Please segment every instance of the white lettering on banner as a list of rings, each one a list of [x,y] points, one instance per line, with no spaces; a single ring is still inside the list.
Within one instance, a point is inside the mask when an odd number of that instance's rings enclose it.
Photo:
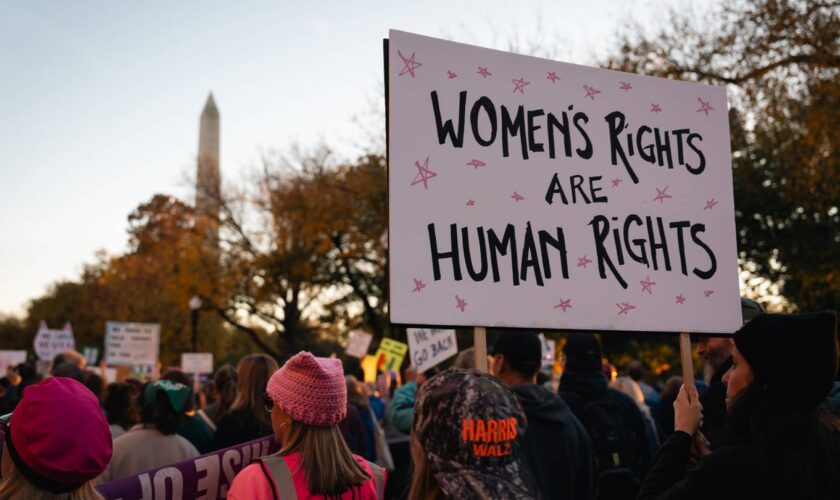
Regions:
[[[155,499],[183,500],[183,478],[181,472],[176,468],[172,467],[168,467],[157,471],[154,478],[155,492]],[[167,481],[171,486],[171,496],[167,496]]]
[[[238,466],[243,463],[242,458],[239,452],[235,450],[227,450],[222,457],[222,466],[225,476],[227,485],[231,485],[236,474],[234,467]],[[221,489],[220,496],[225,498],[227,493],[227,486],[223,486]]]
[[[196,492],[197,495],[196,500],[216,500],[219,487],[219,459],[217,455],[209,455],[200,458],[195,461],[196,470],[198,477]]]
[[[432,329],[407,329],[412,366],[420,372],[423,372],[433,367],[457,353],[457,342],[454,330]]]

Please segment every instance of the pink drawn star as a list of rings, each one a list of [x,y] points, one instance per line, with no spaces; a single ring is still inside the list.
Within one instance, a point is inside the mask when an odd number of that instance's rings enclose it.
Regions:
[[[431,171],[428,165],[429,161],[429,157],[427,157],[422,165],[421,165],[419,161],[415,162],[418,172],[416,176],[411,184],[413,186],[422,182],[424,186],[424,190],[428,190],[428,185],[427,181],[431,178],[437,176],[437,173]]]
[[[704,296],[707,298],[714,294],[715,292],[712,290],[705,290],[704,292]]]
[[[623,179],[619,178],[611,179],[612,187],[618,187],[620,183],[621,183]]]
[[[398,49],[398,56],[403,60],[404,64],[404,68],[400,71],[399,76],[402,76],[406,74],[410,74],[413,79],[415,76],[415,70],[421,66],[422,66],[422,63],[416,62],[415,59],[415,54],[413,51],[410,58],[406,58]]]
[[[642,292],[643,294],[646,290],[651,296],[652,294],[652,286],[656,284],[656,282],[652,282],[649,277],[648,275],[645,280],[641,280],[640,282],[642,286]]]
[[[412,293],[416,293],[421,291],[422,289],[426,287],[425,283],[423,281],[416,278],[412,278],[414,282],[415,286],[415,287],[412,292]]]
[[[649,110],[653,113],[661,113],[662,111],[662,109],[658,103],[651,103],[651,110]]]
[[[470,199],[466,202],[466,206],[475,206],[475,201],[471,199]]]
[[[517,202],[524,200],[525,198],[519,194],[518,194],[515,190],[511,196],[512,200],[513,199]]]
[[[705,204],[704,210],[712,210],[719,202],[714,199],[713,199],[706,201],[706,206]]]
[[[477,66],[478,70],[477,73],[481,75],[483,78],[487,78],[488,76],[492,76],[492,73],[488,71],[487,67],[485,67]]]
[[[554,306],[555,309],[561,308],[565,314],[567,309],[572,308],[574,307],[571,304],[571,299],[562,299],[561,297],[560,303]]]
[[[449,79],[453,79],[457,78],[458,75],[454,72],[450,70],[447,70],[447,74]]]
[[[577,267],[582,267],[586,268],[588,264],[594,262],[586,257],[588,256],[578,257]]]
[[[632,87],[630,83],[628,82],[620,81],[620,89],[625,91],[626,92],[632,89]]]
[[[585,98],[588,98],[594,101],[597,94],[601,93],[601,91],[595,88],[588,85],[583,85],[583,87],[586,92]]]
[[[477,159],[474,159],[469,162],[465,164],[468,166],[473,166],[474,168],[475,169],[479,169],[478,168],[486,165],[487,164],[482,161]]]
[[[552,81],[552,84],[556,83],[556,81],[560,80],[560,77],[557,76],[555,72],[548,72],[546,78]]]
[[[711,104],[707,101],[703,101],[699,96],[697,100],[700,102],[701,107],[696,111],[699,112],[704,112],[706,116],[708,116],[710,111],[715,109],[709,105]]]
[[[669,198],[673,198],[671,195],[667,194],[667,190],[670,186],[666,186],[665,188],[661,190],[657,188],[656,187],[657,195],[653,200],[654,201],[660,201],[661,204],[664,203],[664,200]]]
[[[628,315],[629,311],[630,311],[637,308],[630,303],[624,302],[619,304],[617,303],[616,305],[619,309],[618,315]]]
[[[524,87],[531,84],[530,83],[530,82],[525,81],[524,78],[520,77],[519,79],[515,79],[511,80],[513,84],[514,82],[515,87],[513,91],[513,93],[517,92],[524,94]]]
[[[468,304],[465,300],[465,299],[460,298],[456,293],[455,297],[457,302],[456,308],[458,308],[463,312]]]
[[[676,304],[684,304],[686,300],[686,298],[681,294],[676,296],[675,301]]]

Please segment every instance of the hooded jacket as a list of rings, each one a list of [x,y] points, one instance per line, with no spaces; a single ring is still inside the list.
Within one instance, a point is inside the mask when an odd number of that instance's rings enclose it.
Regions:
[[[584,427],[559,396],[540,386],[532,384],[512,385],[511,390],[515,393],[526,415],[528,424],[524,434],[520,438],[520,443],[536,480],[543,499],[574,500],[590,499],[592,495],[594,465],[589,437]]]

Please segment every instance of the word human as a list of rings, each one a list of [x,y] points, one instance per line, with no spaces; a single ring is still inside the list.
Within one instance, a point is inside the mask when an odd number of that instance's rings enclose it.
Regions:
[[[536,231],[536,237],[529,221],[525,230],[524,237],[520,236],[521,248],[518,244],[516,228],[511,224],[507,224],[501,236],[492,228],[485,231],[483,225],[475,228],[478,257],[471,250],[470,229],[466,227],[458,228],[457,224],[450,224],[449,237],[449,244],[445,246],[439,245],[437,232],[434,222],[427,225],[434,280],[438,281],[442,279],[441,262],[445,260],[451,260],[452,273],[455,281],[463,280],[462,261],[470,278],[474,281],[483,281],[490,275],[495,283],[501,280],[499,265],[500,256],[505,256],[510,263],[511,279],[514,286],[519,286],[521,281],[527,281],[530,269],[538,286],[544,286],[544,280],[552,277],[552,260],[559,264],[563,278],[568,279],[567,252],[562,228],[556,227],[556,237],[544,230]]]
[[[510,455],[511,449],[511,442],[517,438],[516,418],[506,419],[463,419],[461,436],[463,442],[471,442],[473,446],[473,455],[480,457],[497,457]]]

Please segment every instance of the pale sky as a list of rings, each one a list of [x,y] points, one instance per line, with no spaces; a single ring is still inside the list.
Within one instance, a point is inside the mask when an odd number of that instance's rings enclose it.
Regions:
[[[294,143],[310,147],[322,142],[349,156],[366,140],[354,118],[368,116],[382,88],[382,40],[391,28],[504,50],[512,39],[555,45],[558,58],[585,65],[611,48],[614,34],[626,21],[655,19],[667,3],[663,0],[514,1],[488,0],[267,2],[185,1],[181,2],[31,1],[0,0],[0,313],[23,314],[28,301],[43,294],[53,281],[78,278],[84,263],[93,261],[96,250],[118,253],[127,249],[127,214],[156,193],[170,193],[192,203],[191,191],[183,180],[194,170],[200,112],[211,90],[221,113],[221,166],[223,179],[238,179],[259,160],[261,150],[284,150]]]

